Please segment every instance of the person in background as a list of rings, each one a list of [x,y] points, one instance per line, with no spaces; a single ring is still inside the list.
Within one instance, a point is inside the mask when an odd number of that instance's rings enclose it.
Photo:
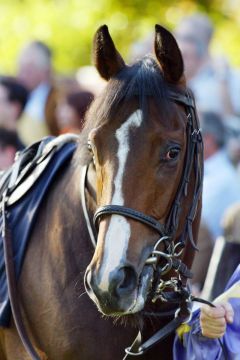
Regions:
[[[93,66],[82,66],[77,70],[76,75],[76,79],[81,90],[91,92],[94,96],[95,97],[99,95],[104,89],[107,83],[99,74],[95,67]]]
[[[0,127],[0,171],[6,170],[8,168],[13,164],[15,158],[16,152],[22,150],[21,144],[19,144],[19,140],[16,132],[15,131]]]
[[[198,109],[202,111],[212,111],[223,115],[225,120],[240,113],[239,100],[237,103],[235,97],[236,90],[236,80],[233,85],[232,77],[236,77],[229,65],[227,59],[223,58],[213,58],[210,54],[210,46],[214,31],[213,25],[209,17],[201,13],[197,13],[192,15],[184,17],[175,29],[175,35],[184,59],[186,80],[188,85],[192,90],[195,96]],[[238,85],[238,91],[240,91],[240,85]]]
[[[224,124],[219,114],[211,112],[202,112],[200,115],[200,124],[202,129],[204,148],[204,166],[203,191],[202,219],[207,226],[214,240],[220,235],[222,235],[221,220],[226,209],[231,205],[239,201],[240,201],[240,185],[238,180],[236,171],[228,156],[225,145],[226,133]]]
[[[12,77],[2,76],[0,78],[0,127],[4,128],[15,133],[15,136],[18,142],[18,150],[23,149],[24,145],[22,141],[18,135],[17,128],[17,124],[23,112],[28,99],[29,92],[18,80]]]
[[[30,93],[29,99],[22,117],[19,122],[18,131],[27,145],[47,135],[58,135],[59,132],[55,116],[55,111],[57,102],[58,92],[53,83],[52,56],[52,52],[47,45],[40,41],[32,41],[24,47],[19,56],[17,67],[17,77],[28,89]]]
[[[199,251],[196,252],[194,258],[192,265],[191,270],[193,274],[193,277],[190,282],[191,282],[192,293],[196,296],[201,296],[201,292],[203,288],[208,271],[208,269],[213,250],[214,245],[214,241],[213,236],[210,232],[207,226],[202,218],[199,229],[197,245]]]
[[[64,133],[68,132],[79,133],[83,127],[84,119],[85,114],[90,105],[94,98],[93,94],[88,91],[79,91],[68,94],[59,101],[56,112],[57,117],[57,121],[60,133]]]

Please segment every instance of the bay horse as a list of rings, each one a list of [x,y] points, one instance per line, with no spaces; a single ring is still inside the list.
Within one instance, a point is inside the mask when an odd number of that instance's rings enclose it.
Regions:
[[[193,258],[201,211],[201,139],[193,99],[186,87],[182,56],[173,35],[160,25],[156,25],[155,36],[155,58],[149,55],[130,66],[126,65],[116,48],[105,24],[95,33],[93,54],[94,62],[99,73],[107,82],[106,88],[90,107],[76,150],[70,162],[55,180],[42,204],[32,231],[18,285],[22,316],[27,331],[40,359],[59,360],[103,360],[122,359],[125,355],[124,349],[135,339],[137,325],[142,331],[144,342],[173,318],[173,312],[180,312],[187,307],[190,300],[187,280],[191,275],[190,269]],[[24,360],[31,359],[21,343],[13,321],[9,328],[0,330],[1,349],[0,356],[2,360]],[[139,351],[139,359],[172,359],[173,333],[167,339],[145,352]],[[85,184],[84,192],[80,192],[80,182]],[[90,239],[90,235],[96,243],[95,250]]]

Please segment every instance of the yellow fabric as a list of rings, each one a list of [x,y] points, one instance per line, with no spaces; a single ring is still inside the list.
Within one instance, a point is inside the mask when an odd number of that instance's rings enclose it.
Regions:
[[[187,324],[183,324],[179,326],[176,331],[181,342],[182,340],[183,342],[183,338],[184,334],[188,333],[189,331],[190,333],[191,327]]]

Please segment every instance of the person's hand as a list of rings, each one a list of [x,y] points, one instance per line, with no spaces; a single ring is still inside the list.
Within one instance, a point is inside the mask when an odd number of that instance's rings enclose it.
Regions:
[[[200,319],[200,324],[203,336],[208,337],[213,339],[215,338],[219,338],[223,336],[226,330],[226,325],[233,322],[234,312],[231,304],[227,302],[227,303],[216,304],[216,307],[214,308],[204,304],[201,308]]]

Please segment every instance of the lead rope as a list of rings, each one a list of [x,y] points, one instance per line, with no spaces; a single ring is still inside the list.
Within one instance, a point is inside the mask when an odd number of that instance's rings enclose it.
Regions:
[[[123,359],[124,360],[128,359],[131,356],[140,356],[147,352],[151,348],[164,339],[177,329],[180,325],[189,321],[189,317],[185,319],[177,316],[162,328],[146,341],[142,344],[142,335],[140,330],[137,336],[132,345],[125,349],[126,354]],[[192,296],[190,296],[190,300],[206,304],[212,307],[215,307],[215,305],[207,300]],[[226,360],[228,360],[228,356],[227,351],[223,342],[222,339],[218,339],[218,342],[221,348],[223,357]],[[191,314],[190,317],[191,319]]]
[[[11,233],[7,221],[6,205],[7,201],[7,191],[4,192],[2,199],[2,217],[3,221],[2,228],[3,246],[4,250],[4,256],[6,273],[9,295],[12,313],[15,325],[23,345],[28,354],[30,355],[32,360],[41,360],[35,349],[32,344],[27,334],[25,327],[23,323],[21,311],[19,304],[16,276],[15,272],[14,263]]]
[[[141,331],[139,331],[137,336],[132,345],[129,347],[125,349],[126,354],[123,359],[124,360],[128,359],[130,355],[131,356],[140,356],[144,354],[158,343],[163,340],[176,330],[184,321],[184,319],[179,317],[176,317],[172,320],[147,340],[143,343],[142,342],[142,338]]]

